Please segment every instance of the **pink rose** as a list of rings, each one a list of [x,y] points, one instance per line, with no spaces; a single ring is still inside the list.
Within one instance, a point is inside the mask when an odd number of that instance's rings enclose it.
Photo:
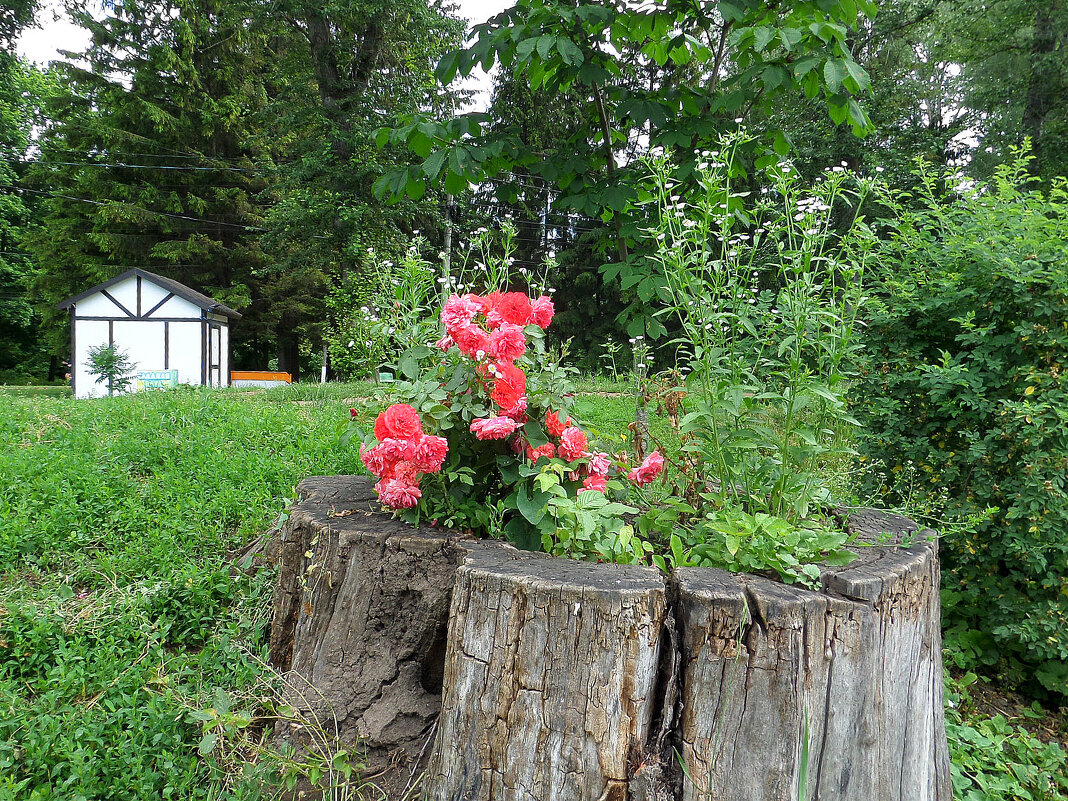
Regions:
[[[558,448],[558,452],[560,456],[568,461],[573,461],[587,455],[588,438],[584,432],[575,427],[570,427],[563,431],[560,438],[560,444]]]
[[[377,416],[374,427],[374,433],[380,442],[390,437],[405,439],[420,436],[422,432],[422,425],[417,411],[411,406],[407,404],[393,404]]]
[[[527,378],[524,372],[510,363],[500,363],[495,365],[496,377],[491,397],[501,410],[514,410],[520,402],[525,400]]]
[[[652,482],[664,470],[664,458],[658,451],[654,451],[646,457],[640,466],[629,471],[626,477],[639,486],[643,486]]]
[[[446,334],[433,344],[435,347],[443,351],[448,351],[455,343],[453,339],[450,335]]]
[[[525,397],[520,397],[512,407],[506,410],[502,410],[501,415],[512,419],[521,424],[527,422],[527,417],[526,413],[527,405],[527,401]]]
[[[489,353],[497,360],[501,362],[510,362],[521,357],[526,351],[526,342],[522,327],[509,323],[503,323],[490,335]]]
[[[470,357],[480,358],[479,353],[483,356],[489,352],[489,335],[480,327],[474,324],[468,324],[462,327],[455,329],[451,332],[457,346],[461,352]]]
[[[413,463],[408,461],[401,461],[395,465],[391,471],[381,478],[392,479],[411,486],[418,486],[421,475],[419,468]]]
[[[532,462],[536,462],[541,457],[552,458],[555,456],[555,446],[551,443],[546,443],[536,448],[532,448],[528,445],[526,449],[526,457]]]
[[[440,470],[448,451],[448,443],[446,439],[436,436],[425,436],[416,444],[412,460],[421,471],[434,474]]]
[[[607,479],[604,475],[595,474],[591,474],[584,479],[580,493],[584,491],[592,491],[605,492],[607,487],[606,483]]]
[[[414,453],[414,442],[390,437],[385,439],[374,450],[379,450],[387,466],[400,461],[411,460]]]
[[[393,509],[403,509],[410,508],[416,505],[421,497],[421,492],[417,486],[395,479],[385,479],[377,483],[374,488],[383,504]]]
[[[553,412],[547,409],[545,423],[546,429],[550,436],[557,437],[561,436],[571,423],[571,418],[568,416],[565,421],[561,422],[559,416],[559,412]]]
[[[533,302],[530,322],[544,329],[549,326],[554,315],[554,305],[551,299],[546,296],[542,296]]]
[[[482,311],[482,305],[474,296],[468,295],[461,297],[453,293],[445,302],[441,315],[441,321],[449,334],[455,336],[455,330],[468,326],[477,314]]]
[[[588,471],[590,475],[606,476],[608,474],[611,464],[608,454],[601,452],[596,452],[591,454],[588,466]]]
[[[470,429],[479,440],[504,439],[513,433],[518,427],[516,421],[503,416],[493,418],[483,419],[476,419],[471,424]]]
[[[386,460],[380,444],[368,450],[361,443],[360,448],[360,454],[361,460],[367,469],[375,476],[381,477],[386,470]]]
[[[518,292],[510,292],[508,293],[493,293],[486,298],[487,306],[487,315],[496,312],[494,319],[497,319],[497,314],[505,322],[521,326],[526,325],[530,319],[532,307],[531,301],[525,294]]]

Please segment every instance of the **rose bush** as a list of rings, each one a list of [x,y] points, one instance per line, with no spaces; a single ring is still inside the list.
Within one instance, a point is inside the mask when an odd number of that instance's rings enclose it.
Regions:
[[[439,317],[445,333],[433,346],[413,347],[402,360],[409,380],[397,383],[400,400],[381,413],[360,448],[363,463],[379,480],[375,488],[382,502],[408,520],[505,537],[522,548],[627,562],[649,561],[654,548],[631,531],[623,517],[639,510],[624,503],[632,486],[646,486],[665,469],[662,455],[655,452],[633,467],[626,455],[597,451],[570,413],[570,369],[549,361],[543,337],[554,316],[550,297],[531,298],[521,292],[493,292],[486,295],[452,294],[445,302]]]

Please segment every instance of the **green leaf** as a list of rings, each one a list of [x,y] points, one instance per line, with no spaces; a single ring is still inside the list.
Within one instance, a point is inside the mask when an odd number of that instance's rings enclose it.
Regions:
[[[413,200],[420,200],[425,194],[426,190],[426,186],[425,182],[414,176],[408,179],[405,190],[408,197]]]
[[[448,158],[450,171],[456,174],[464,176],[467,176],[467,167],[471,162],[471,158],[467,149],[462,146],[457,146],[450,151]]]
[[[445,54],[439,61],[435,70],[435,74],[442,84],[447,85],[456,77],[458,70],[460,52],[455,50]]]
[[[515,516],[504,527],[504,532],[509,541],[519,549],[530,551],[538,551],[542,549],[542,538],[540,530],[532,525],[522,516]]]
[[[409,349],[398,359],[397,370],[406,378],[413,381],[418,379],[420,372],[420,365],[418,357],[413,349]]]
[[[829,98],[828,105],[828,109],[829,115],[835,124],[840,124],[844,123],[848,116],[848,106],[844,104],[840,104]]]
[[[427,158],[433,147],[433,140],[421,130],[415,130],[412,134],[408,141],[408,145],[412,152],[421,158]]]
[[[544,492],[536,491],[532,493],[529,484],[525,482],[519,486],[516,498],[516,504],[517,508],[524,518],[532,524],[538,525],[546,515],[548,507],[549,494]]]
[[[784,67],[777,65],[770,65],[762,71],[761,80],[764,85],[766,90],[771,92],[789,81],[789,75]]]
[[[843,59],[831,58],[826,61],[823,72],[825,81],[829,88],[834,93],[838,93],[846,76],[846,69]]]
[[[436,180],[444,165],[447,155],[446,151],[441,150],[430,154],[423,163],[422,167],[424,172],[430,180]]]
[[[198,747],[199,754],[203,756],[212,752],[216,746],[218,739],[218,734],[214,732],[211,732],[204,735],[200,741]]]
[[[717,9],[725,21],[730,22],[740,21],[744,19],[745,13],[743,9],[731,2],[718,2]]]
[[[516,58],[521,61],[527,61],[536,49],[539,39],[537,38],[531,38],[521,41],[516,47]]]
[[[787,50],[794,50],[792,49],[802,42],[802,32],[795,28],[784,28],[779,31],[780,37]]]
[[[549,442],[547,433],[542,423],[536,420],[528,420],[523,427],[523,434],[531,446],[535,448],[539,447]]]
[[[557,41],[557,37],[550,35],[545,35],[537,38],[536,50],[540,58],[547,59]]]
[[[444,182],[444,186],[447,192],[454,195],[458,195],[468,188],[468,182],[463,176],[453,172],[447,172]]]
[[[776,154],[780,156],[786,156],[790,153],[791,145],[784,132],[781,131],[777,131],[773,143],[773,149]]]
[[[844,63],[845,68],[857,85],[860,90],[864,90],[870,87],[870,77],[865,69],[851,59],[846,59]]]
[[[776,36],[777,32],[775,28],[761,26],[754,29],[754,45],[757,52],[763,52],[767,46]]]
[[[816,68],[820,61],[819,57],[808,57],[795,62],[792,66],[795,77],[800,78]]]
[[[725,536],[725,546],[728,552],[732,557],[737,555],[737,553],[740,547],[740,539],[737,535],[727,534]]]

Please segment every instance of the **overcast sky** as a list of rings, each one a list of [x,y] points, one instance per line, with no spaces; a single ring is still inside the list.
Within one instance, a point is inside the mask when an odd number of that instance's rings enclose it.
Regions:
[[[40,28],[27,30],[19,40],[18,52],[30,61],[43,66],[58,57],[58,51],[65,50],[76,52],[83,50],[88,45],[88,33],[70,21],[62,12],[62,3],[55,0],[47,0],[39,19]],[[513,0],[459,0],[459,14],[474,24],[478,24],[513,4]],[[483,73],[475,85],[483,96],[477,106],[488,102],[489,78]]]

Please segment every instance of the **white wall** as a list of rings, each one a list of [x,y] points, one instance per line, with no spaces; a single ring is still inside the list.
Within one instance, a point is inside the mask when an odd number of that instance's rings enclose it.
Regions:
[[[88,297],[76,303],[76,312],[79,317],[123,317],[127,314],[101,292]],[[151,315],[157,318],[179,318],[200,319],[202,315],[200,307],[184,299],[174,296]],[[132,277],[108,288],[108,293],[134,316],[137,312],[136,278]],[[141,312],[143,316],[167,295],[168,291],[144,278],[142,284]]]
[[[88,353],[91,347],[100,345],[107,346],[109,342],[109,323],[105,321],[76,320],[74,335],[73,373],[76,396],[80,398],[106,396],[107,392],[106,383],[95,383],[96,379],[88,373]]]
[[[178,369],[178,382],[199,386],[202,380],[201,363],[202,351],[201,322],[169,322],[169,369]]]
[[[142,279],[142,293],[141,314],[145,315],[168,294],[167,290],[146,279]]]
[[[131,320],[114,323],[114,343],[116,348],[126,353],[135,366],[132,372],[164,370],[164,323]],[[135,385],[131,385],[131,390],[135,389]]]
[[[108,293],[132,314],[137,315],[137,302],[136,277],[131,277],[119,283],[107,288]],[[118,314],[111,315],[116,316],[123,314],[122,310],[118,310]]]
[[[97,293],[78,302],[75,308],[77,315],[81,317],[115,317],[124,316],[124,312],[110,300],[101,293]]]
[[[229,326],[225,324],[221,329],[221,366],[221,370],[222,386],[230,386],[230,357]]]
[[[171,298],[162,306],[152,314],[152,318],[188,318],[200,320],[203,311],[196,305],[182,298],[176,296]],[[143,309],[145,313],[155,305],[154,303]]]

